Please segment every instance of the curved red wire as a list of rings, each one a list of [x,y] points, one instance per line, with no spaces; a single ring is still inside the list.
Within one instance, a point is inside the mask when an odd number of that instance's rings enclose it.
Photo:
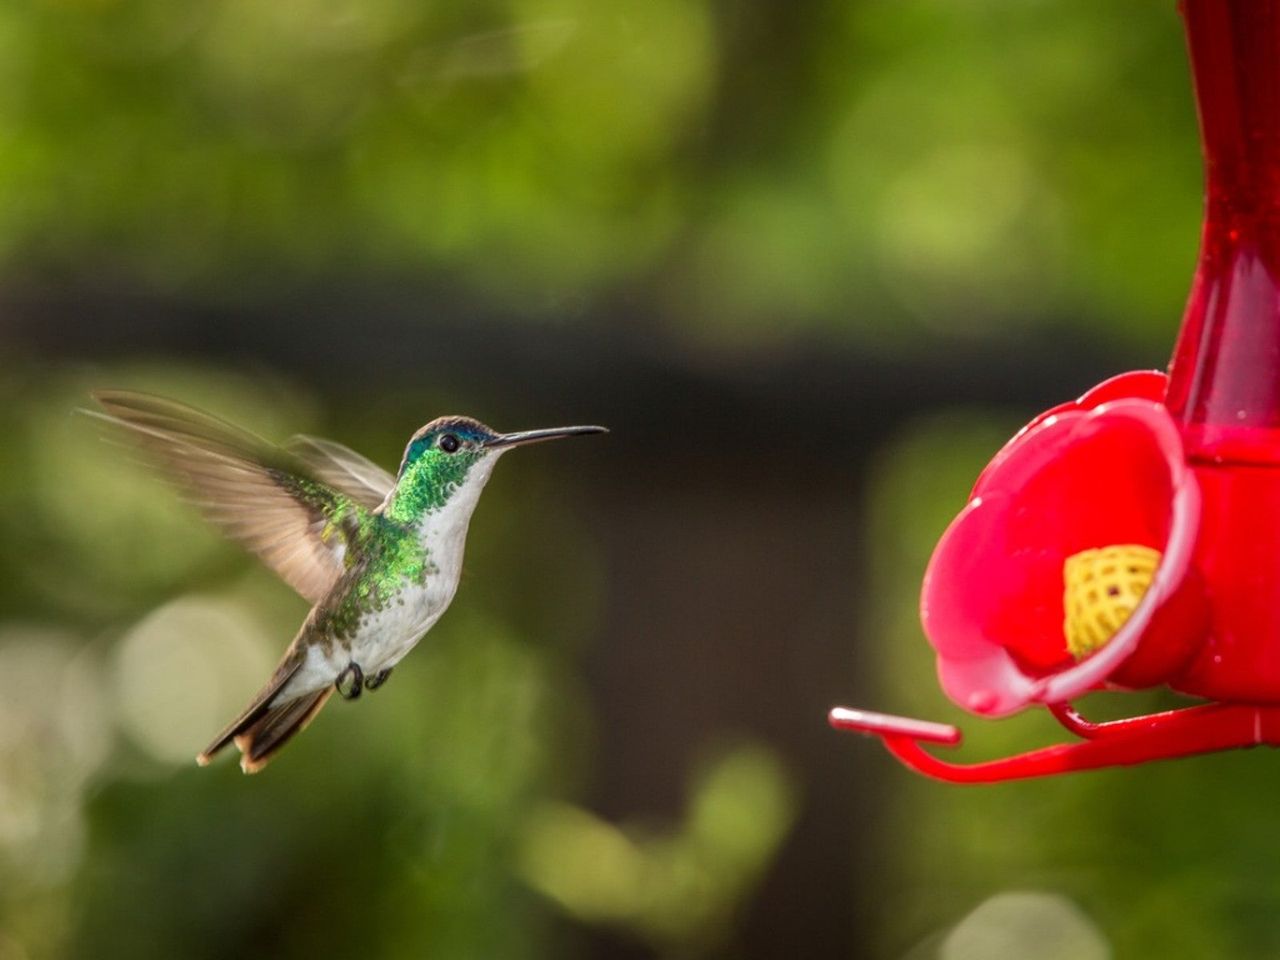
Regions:
[[[828,717],[832,727],[878,736],[893,755],[917,772],[951,783],[991,783],[1148,762],[1261,744],[1280,745],[1280,706],[1213,703],[1104,723],[1089,723],[1067,704],[1052,708],[1055,715],[1066,728],[1086,738],[1078,742],[1058,744],[1010,757],[968,764],[945,761],[922,749],[921,742],[957,745],[961,734],[955,727],[888,715],[836,707]]]

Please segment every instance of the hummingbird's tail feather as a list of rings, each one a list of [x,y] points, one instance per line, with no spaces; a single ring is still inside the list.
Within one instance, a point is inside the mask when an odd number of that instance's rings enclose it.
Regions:
[[[234,738],[235,744],[242,752],[241,763],[242,771],[247,774],[259,771],[289,739],[306,727],[331,696],[334,688],[330,686],[271,708]]]
[[[198,765],[206,766],[217,753],[233,742],[242,752],[242,768],[246,773],[256,772],[287,739],[303,728],[323,705],[332,687],[279,702],[277,698],[302,665],[302,660],[292,655],[292,648],[271,678],[239,716],[224,728],[196,758]]]

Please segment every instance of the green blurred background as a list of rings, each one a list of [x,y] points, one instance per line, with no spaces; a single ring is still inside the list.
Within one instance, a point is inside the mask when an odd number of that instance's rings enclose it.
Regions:
[[[1278,954],[1274,757],[1245,753],[996,789],[951,789],[909,776],[873,744],[829,732],[823,714],[837,701],[965,724],[977,757],[1043,744],[1057,735],[1042,716],[989,725],[966,719],[939,693],[914,608],[923,563],[990,452],[1029,415],[1122,370],[1166,362],[1196,254],[1201,170],[1180,26],[1171,0],[824,0],[804,5],[716,0],[476,0],[448,5],[394,0],[38,0],[0,5],[0,960],[353,956],[457,958],[943,958],[1257,957]],[[305,613],[305,603],[183,509],[163,486],[70,412],[98,385],[163,391],[279,439],[299,431],[328,434],[392,467],[412,429],[442,412],[469,412],[505,430],[583,420],[611,425],[612,436],[504,460],[474,521],[464,582],[452,610],[377,696],[333,706],[261,776],[244,779],[230,761],[196,770],[191,757],[253,692]],[[1098,705],[1117,712],[1164,702],[1154,695]]]

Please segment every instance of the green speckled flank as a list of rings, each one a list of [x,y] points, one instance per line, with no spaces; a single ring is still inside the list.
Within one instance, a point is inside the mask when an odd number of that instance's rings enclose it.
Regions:
[[[406,587],[423,584],[437,570],[420,538],[419,523],[430,511],[442,507],[465,479],[470,468],[484,453],[468,448],[449,454],[426,443],[411,445],[393,495],[383,514],[374,514],[347,500],[327,513],[326,539],[331,528],[342,531],[348,540],[346,589],[335,590],[331,601],[317,612],[316,625],[325,636],[349,641],[358,630],[361,620],[396,603]]]
[[[423,585],[435,568],[415,529],[376,515],[370,517],[363,549],[346,580],[346,589],[335,591],[332,600],[317,612],[316,626],[327,636],[348,641],[354,634],[364,616],[384,610],[397,600],[400,593],[410,585]]]
[[[414,531],[374,513],[326,485],[295,474],[282,472],[275,477],[321,523],[320,538],[325,544],[334,545],[334,538],[341,538],[346,548],[343,555],[347,574],[315,614],[314,626],[325,639],[346,638],[352,635],[364,615],[384,608],[407,582],[423,582],[428,566],[426,553]]]

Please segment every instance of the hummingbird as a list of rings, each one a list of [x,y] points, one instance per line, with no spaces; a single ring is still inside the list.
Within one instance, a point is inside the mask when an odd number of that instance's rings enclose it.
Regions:
[[[256,773],[319,712],[335,691],[349,701],[382,686],[395,667],[443,615],[457,590],[470,517],[498,459],[510,449],[543,441],[608,431],[601,426],[575,426],[500,433],[467,416],[446,416],[431,421],[411,435],[395,477],[343,444],[302,434],[276,445],[218,418],[171,399],[132,391],[104,390],[90,394],[102,409],[84,411],[126,430],[216,527],[259,557],[313,606],[270,678],[244,710],[221,731],[195,759],[202,767],[230,743],[240,749],[242,771]]]

